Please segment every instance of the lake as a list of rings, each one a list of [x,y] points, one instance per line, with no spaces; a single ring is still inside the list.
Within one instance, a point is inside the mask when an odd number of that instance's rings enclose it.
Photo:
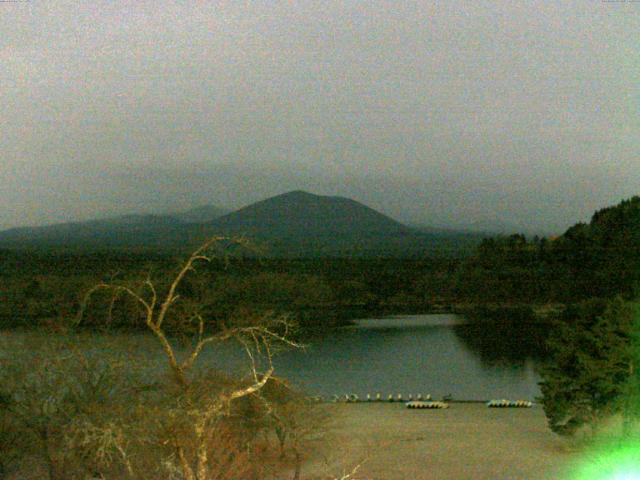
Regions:
[[[404,397],[431,394],[435,400],[447,395],[463,400],[483,400],[501,398],[534,400],[540,393],[536,365],[543,357],[546,326],[515,320],[469,322],[453,314],[412,315],[356,320],[355,325],[331,331],[310,341],[305,350],[288,350],[278,353],[274,360],[277,375],[285,378],[311,395],[331,396],[355,393],[361,398],[379,393],[384,397],[400,393]],[[137,366],[147,378],[166,372],[166,359],[157,340],[149,332],[102,334],[84,332],[77,341],[89,351],[108,356],[118,352],[134,352]],[[204,349],[197,363],[198,368],[212,368],[243,374],[247,372],[247,357],[234,341]],[[36,355],[40,349],[31,345],[27,339],[35,333],[34,338],[48,339],[37,332],[5,331],[0,337],[0,356],[20,352],[24,355]],[[175,346],[180,357],[184,356],[184,348],[177,339]]]
[[[355,326],[340,329],[310,343],[305,352],[291,351],[281,353],[275,360],[276,372],[311,393],[326,396],[354,393],[363,398],[368,394],[381,393],[385,399],[389,393],[404,395],[431,394],[435,400],[449,394],[455,399],[481,399],[501,398],[534,400],[540,393],[535,365],[541,354],[541,327],[537,325],[495,325],[489,322],[467,324],[463,318],[450,314],[403,316],[357,320]]]

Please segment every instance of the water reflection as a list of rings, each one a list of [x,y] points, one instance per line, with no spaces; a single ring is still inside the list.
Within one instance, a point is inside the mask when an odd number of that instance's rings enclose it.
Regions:
[[[549,328],[546,324],[524,323],[516,321],[501,321],[497,322],[483,322],[458,324],[453,326],[453,330],[458,339],[463,343],[466,348],[475,353],[483,364],[488,368],[501,365],[508,365],[514,368],[523,368],[528,361],[538,361],[543,360],[546,352],[545,343]]]
[[[523,353],[523,342],[527,335],[515,339],[502,329],[502,334],[461,324],[461,319],[452,315],[426,315],[360,321],[355,328],[345,329],[316,340],[305,353],[293,351],[282,353],[276,360],[276,370],[302,388],[325,395],[353,393],[363,396],[367,393],[431,394],[436,398],[449,394],[461,399],[483,399],[499,397],[531,399],[539,394],[533,360],[536,356]],[[496,346],[501,342],[516,344]]]

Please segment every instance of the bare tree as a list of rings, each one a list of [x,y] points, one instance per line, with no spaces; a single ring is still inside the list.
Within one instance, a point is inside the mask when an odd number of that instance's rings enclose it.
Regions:
[[[123,296],[131,298],[141,307],[144,324],[161,345],[176,386],[186,400],[181,411],[188,417],[190,425],[190,438],[186,441],[184,435],[173,435],[163,443],[172,445],[174,460],[185,480],[208,480],[213,477],[211,470],[211,440],[222,419],[228,416],[233,402],[246,397],[257,396],[274,374],[273,353],[278,346],[301,348],[300,344],[291,339],[291,323],[285,318],[265,315],[245,325],[227,327],[223,325],[215,331],[211,331],[201,313],[196,309],[188,313],[187,323],[195,325],[195,336],[185,352],[179,352],[172,344],[166,329],[167,317],[180,300],[179,287],[187,275],[195,270],[197,264],[211,261],[216,255],[216,248],[225,245],[246,245],[246,240],[217,236],[208,240],[192,253],[175,275],[163,294],[149,276],[138,285],[101,282],[87,292],[78,317],[78,324],[82,321],[83,314],[93,294],[103,289],[112,292],[111,310],[116,300]],[[216,345],[232,339],[237,340],[246,353],[249,364],[249,375],[243,381],[234,383],[212,393],[197,388],[194,371],[194,365],[205,347]],[[132,466],[127,463],[127,470],[131,473]],[[120,452],[121,457],[126,458],[124,453]]]

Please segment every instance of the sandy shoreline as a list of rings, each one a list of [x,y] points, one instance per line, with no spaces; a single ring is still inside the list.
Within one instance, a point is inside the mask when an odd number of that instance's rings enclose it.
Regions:
[[[410,479],[424,480],[487,479],[560,479],[565,477],[560,473],[576,455],[568,452],[562,440],[548,429],[542,408],[538,405],[528,409],[491,409],[481,404],[454,404],[447,410],[408,410],[401,404],[373,403],[329,405],[334,418],[329,431],[330,440],[324,463],[316,462],[303,468],[303,478],[315,472],[329,472],[335,475],[361,464],[355,478],[383,480]]]

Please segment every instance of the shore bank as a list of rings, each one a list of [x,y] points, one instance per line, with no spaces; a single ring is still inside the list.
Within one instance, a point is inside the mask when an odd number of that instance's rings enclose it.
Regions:
[[[303,478],[326,478],[326,471],[336,475],[347,472],[360,465],[354,478],[372,480],[454,480],[458,479],[489,480],[511,479],[546,480],[565,478],[562,472],[576,456],[571,453],[564,441],[549,430],[541,407],[518,409],[492,409],[480,404],[455,404],[445,410],[411,410],[398,403],[363,403],[359,404],[340,404],[327,406],[333,415],[333,421],[329,430],[329,447],[324,461],[316,461],[303,467]]]

